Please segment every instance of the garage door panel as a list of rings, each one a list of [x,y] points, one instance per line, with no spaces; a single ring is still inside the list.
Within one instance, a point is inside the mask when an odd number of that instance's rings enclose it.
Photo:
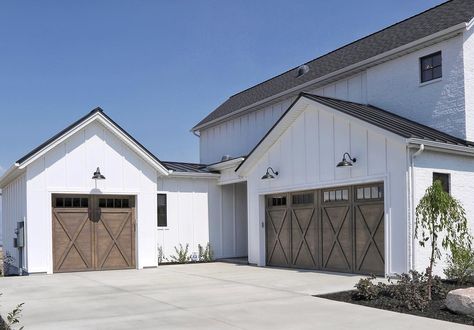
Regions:
[[[279,207],[279,208],[266,210],[266,228],[267,250],[267,264],[275,266],[290,266],[290,253],[289,255],[290,247],[290,224],[288,212],[286,208]]]
[[[292,213],[292,221],[291,225],[292,229],[292,245],[291,247],[292,263],[293,267],[316,269],[318,266],[318,258],[317,254],[318,250],[317,220],[316,211],[314,207],[308,207],[304,208],[293,208]]]
[[[383,275],[384,271],[384,207],[382,202],[375,203],[359,204],[355,206],[355,242],[356,252],[355,256],[356,260],[357,272],[367,273],[371,273],[379,275]]]

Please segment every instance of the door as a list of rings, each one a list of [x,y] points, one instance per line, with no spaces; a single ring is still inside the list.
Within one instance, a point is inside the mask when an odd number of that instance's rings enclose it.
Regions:
[[[53,203],[53,272],[63,272],[135,268],[135,223],[134,216],[135,212],[133,196],[108,196],[72,195],[54,195],[52,199]]]
[[[384,212],[383,183],[376,183],[367,185],[339,187],[270,196],[266,197],[266,255],[267,265],[366,274],[384,275],[385,266],[384,259]]]

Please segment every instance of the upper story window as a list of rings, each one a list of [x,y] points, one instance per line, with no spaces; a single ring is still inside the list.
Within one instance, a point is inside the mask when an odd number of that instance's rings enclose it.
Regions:
[[[157,226],[160,227],[167,227],[167,195],[165,194],[158,194],[157,197]]]
[[[446,173],[438,173],[434,172],[433,175],[433,182],[438,181],[440,181],[442,185],[444,191],[448,193],[449,195],[450,191],[450,175]]]
[[[432,80],[437,79],[442,77],[442,59],[441,52],[437,52],[420,58],[421,79],[421,83],[427,82]]]

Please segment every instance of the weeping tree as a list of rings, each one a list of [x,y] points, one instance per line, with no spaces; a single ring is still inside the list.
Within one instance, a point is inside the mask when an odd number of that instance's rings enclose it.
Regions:
[[[419,239],[419,244],[423,247],[429,244],[431,252],[429,261],[429,265],[426,270],[428,276],[427,289],[428,300],[431,300],[432,277],[434,263],[441,258],[441,250],[439,244],[439,238],[442,237],[441,242],[442,248],[451,250],[461,244],[471,244],[468,228],[468,224],[462,204],[448,193],[444,191],[441,181],[436,180],[432,186],[428,187],[423,197],[416,208],[416,219],[415,238]]]

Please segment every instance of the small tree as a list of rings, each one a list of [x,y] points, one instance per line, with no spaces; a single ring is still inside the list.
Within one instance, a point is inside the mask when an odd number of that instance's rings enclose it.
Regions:
[[[426,191],[423,197],[416,208],[416,220],[415,237],[419,239],[419,243],[423,248],[429,240],[431,252],[429,261],[429,265],[426,270],[428,276],[427,287],[428,300],[431,300],[432,277],[433,267],[437,259],[441,259],[441,251],[438,245],[438,238],[440,234],[444,234],[440,245],[445,249],[451,249],[462,242],[467,242],[470,247],[470,236],[468,231],[467,222],[464,209],[461,203],[444,191],[442,184],[438,179]]]

